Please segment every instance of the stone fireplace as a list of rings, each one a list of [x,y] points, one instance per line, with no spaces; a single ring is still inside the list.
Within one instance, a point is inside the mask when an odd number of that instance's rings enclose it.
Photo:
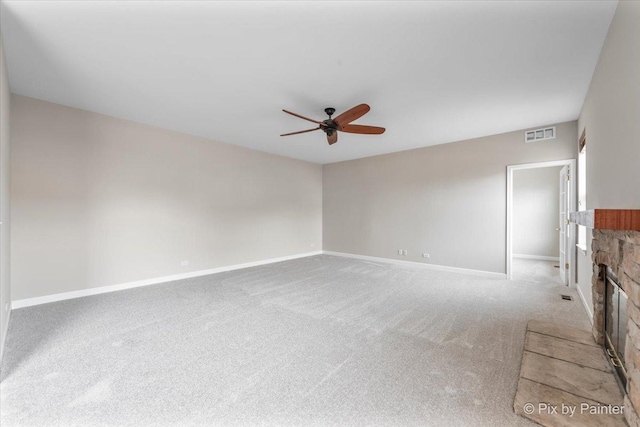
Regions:
[[[640,411],[640,210],[609,210],[598,209],[594,210],[571,213],[572,222],[592,228],[592,261],[593,265],[592,284],[592,295],[594,315],[592,332],[596,342],[604,347],[612,364],[621,378],[621,384],[624,389],[625,416],[630,426],[640,426],[640,419],[637,415]],[[613,347],[619,346],[618,351],[623,353],[617,356],[611,346],[613,341]],[[609,332],[608,337],[605,333],[606,327]],[[620,285],[617,290],[613,283]],[[620,331],[621,336],[616,335],[616,331]],[[615,330],[611,333],[612,325]]]

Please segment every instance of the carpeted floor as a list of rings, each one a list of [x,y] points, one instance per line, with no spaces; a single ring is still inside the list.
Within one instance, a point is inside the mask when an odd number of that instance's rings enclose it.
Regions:
[[[562,280],[560,276],[560,269],[555,267],[559,265],[559,261],[550,261],[516,258],[512,258],[512,279],[520,281],[530,281],[545,284],[553,284],[562,285]]]
[[[588,329],[588,318],[578,299],[562,301],[559,292],[576,294],[570,289],[552,284],[488,279],[465,275],[322,255],[243,270],[15,310],[12,315],[0,388],[2,426],[30,426],[299,425],[389,425],[506,426],[533,425],[513,413],[513,400],[517,384],[527,321],[537,319]]]

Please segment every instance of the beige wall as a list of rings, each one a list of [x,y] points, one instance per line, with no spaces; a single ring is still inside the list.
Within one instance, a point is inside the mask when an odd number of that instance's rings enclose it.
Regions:
[[[579,120],[579,131],[586,129],[587,141],[587,209],[602,208],[617,208],[640,209],[640,2],[628,1],[621,1],[618,5],[593,76]],[[578,251],[578,284],[591,309],[591,240],[589,236],[587,254]]]
[[[324,250],[421,262],[426,261],[433,264],[501,273],[505,273],[506,195],[506,165],[575,158],[577,153],[577,122],[558,124],[556,139],[526,144],[521,131],[356,160],[325,165],[323,171],[323,242]],[[408,249],[408,256],[397,256],[397,249]],[[431,255],[427,261],[420,257],[424,251]]]
[[[15,95],[12,99],[12,283],[13,300],[140,280],[321,250],[322,240],[322,166],[177,133],[124,120]],[[187,267],[180,266],[183,260],[190,261]]]
[[[559,174],[562,167],[544,167],[542,168],[515,170],[513,176],[513,254],[546,257],[559,257],[559,235],[556,229],[559,225]]]
[[[3,46],[0,34],[0,221],[3,225],[0,225],[0,361],[3,351],[9,317],[7,306],[11,300],[10,269],[10,171],[10,129],[9,125],[10,113],[10,92]]]

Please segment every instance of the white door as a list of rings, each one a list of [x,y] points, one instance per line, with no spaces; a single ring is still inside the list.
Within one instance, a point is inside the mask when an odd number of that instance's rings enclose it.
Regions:
[[[569,222],[569,166],[567,165],[560,170],[559,177],[559,241],[560,263],[560,275],[564,285],[569,285],[570,278],[569,259],[569,239],[570,227],[568,226]]]

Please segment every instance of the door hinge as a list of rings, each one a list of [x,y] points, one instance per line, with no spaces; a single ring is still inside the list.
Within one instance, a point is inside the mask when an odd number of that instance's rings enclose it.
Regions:
[[[569,263],[565,263],[565,269],[569,269]]]

